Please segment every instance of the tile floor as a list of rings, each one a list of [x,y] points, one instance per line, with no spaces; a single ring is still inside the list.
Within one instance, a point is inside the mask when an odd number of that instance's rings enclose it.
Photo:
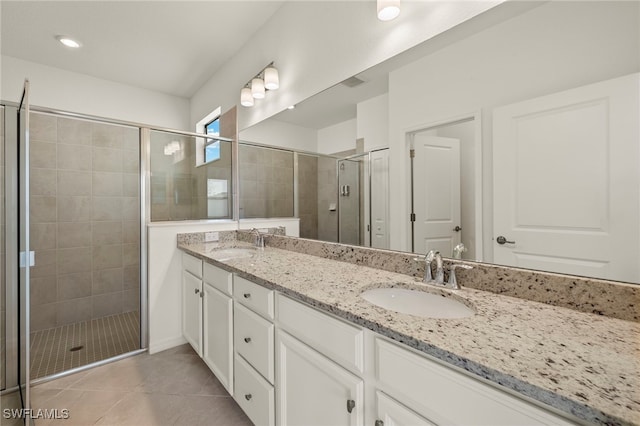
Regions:
[[[140,348],[140,331],[139,313],[134,311],[62,326],[54,328],[31,333],[31,366],[30,375],[32,379],[44,377],[136,350]]]
[[[187,344],[154,355],[142,354],[69,376],[34,386],[31,395],[33,409],[69,409],[69,419],[37,420],[36,426],[54,425],[58,426],[87,425],[151,426],[160,425],[205,425],[210,426],[251,425],[250,421],[196,353]]]

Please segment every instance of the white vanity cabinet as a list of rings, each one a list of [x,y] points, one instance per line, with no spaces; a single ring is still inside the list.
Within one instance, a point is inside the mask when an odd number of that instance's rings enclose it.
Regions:
[[[273,322],[274,312],[274,291],[261,286],[236,275],[234,279],[234,321],[235,381],[234,399],[255,425],[275,425],[274,353],[274,326]]]
[[[202,319],[202,290],[203,286],[202,281],[202,261],[190,255],[183,253],[182,258],[183,263],[182,278],[182,329],[183,335],[197,353],[202,357],[202,328],[203,324]]]
[[[376,417],[375,426],[435,426],[435,424],[430,422],[402,404],[380,391],[376,391],[376,409],[375,413]]]
[[[216,376],[229,393],[233,395],[233,318],[232,285],[232,274],[207,263],[189,254],[183,253],[182,258],[183,267],[182,274],[182,327],[183,335]]]
[[[277,293],[276,301],[278,328],[276,332],[276,412],[278,425],[344,425],[354,426],[364,424],[364,380],[359,376],[363,366],[363,330]]]
[[[392,400],[381,391],[399,401],[406,407],[402,415],[412,424],[417,421],[406,415],[411,414],[417,419],[424,417],[426,424],[469,425],[568,425],[572,423],[541,408],[431,359],[425,355],[376,335],[375,340],[375,379],[378,390],[378,413],[382,412],[382,416],[389,412]],[[402,420],[391,424],[404,424]],[[399,407],[391,408],[397,412]]]
[[[233,321],[232,274],[205,262],[203,268],[203,331],[202,358],[228,392],[233,396]]]

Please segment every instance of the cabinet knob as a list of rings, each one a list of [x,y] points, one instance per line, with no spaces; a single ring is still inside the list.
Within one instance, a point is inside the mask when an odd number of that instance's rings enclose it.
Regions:
[[[250,401],[252,398],[252,394],[245,394],[245,396],[244,396],[247,401]]]
[[[244,340],[246,343],[250,343],[251,342],[251,338],[249,337],[245,337]]]
[[[355,401],[350,399],[348,400],[347,401],[347,409],[348,413],[351,413],[353,410],[355,406]]]
[[[251,297],[251,294],[249,293],[245,293],[244,292],[243,297],[247,299]]]
[[[194,288],[194,293],[197,294],[200,292],[200,289],[196,288],[195,290]]]
[[[381,420],[376,420],[374,425],[377,426],[384,426],[384,422]]]

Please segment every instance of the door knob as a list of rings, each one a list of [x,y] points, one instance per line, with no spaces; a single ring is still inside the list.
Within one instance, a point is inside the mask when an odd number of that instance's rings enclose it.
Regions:
[[[452,229],[456,232],[459,232],[463,229],[458,225],[454,228]]]
[[[511,244],[515,244],[515,241],[509,241],[503,236],[499,236],[496,238],[496,242],[501,245],[503,245],[506,243]]]
[[[355,406],[355,401],[350,399],[348,400],[347,401],[347,409],[348,413],[351,413],[353,410]]]

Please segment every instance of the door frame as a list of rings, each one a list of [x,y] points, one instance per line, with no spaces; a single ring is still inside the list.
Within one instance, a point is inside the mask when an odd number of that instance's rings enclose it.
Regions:
[[[409,158],[414,146],[414,135],[418,133],[441,128],[457,124],[473,121],[474,125],[474,139],[473,143],[474,163],[474,209],[475,207],[474,220],[476,225],[475,234],[475,243],[474,247],[475,253],[475,261],[484,261],[483,245],[484,225],[483,218],[483,182],[484,172],[483,167],[482,115],[481,110],[471,112],[451,117],[447,117],[421,124],[409,127],[404,129],[405,137],[405,143],[404,152],[405,158]],[[406,187],[407,200],[409,200],[409,213],[413,213],[413,177],[412,168],[407,168],[406,172],[407,180],[411,184]],[[408,236],[406,250],[411,251],[414,244],[413,222],[409,217],[405,224],[405,231]]]

